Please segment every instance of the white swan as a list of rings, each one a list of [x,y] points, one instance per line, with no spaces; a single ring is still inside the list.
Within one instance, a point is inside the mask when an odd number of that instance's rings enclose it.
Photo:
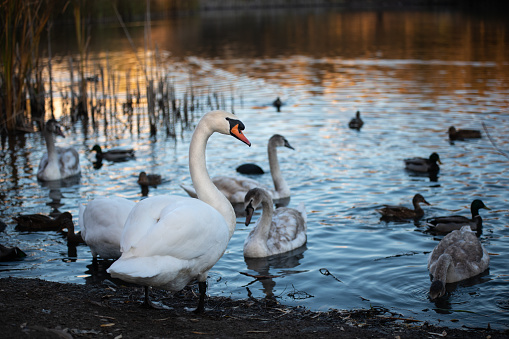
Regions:
[[[268,192],[273,200],[277,200],[289,198],[291,194],[288,186],[282,175],[277,155],[277,147],[287,147],[291,149],[294,149],[284,137],[278,134],[274,134],[269,140],[267,149],[270,169],[275,189],[265,188]],[[231,203],[236,204],[242,204],[244,201],[244,197],[249,190],[256,187],[264,187],[258,181],[248,178],[243,177],[217,176],[212,179],[217,188],[224,194]],[[180,185],[191,197],[196,197],[195,189],[192,186]]]
[[[273,205],[273,201],[265,189],[255,188],[246,193],[244,206],[246,210],[246,227],[250,223],[254,210],[261,204],[263,209],[262,214],[255,226],[246,239],[244,245],[244,256],[250,258],[260,258],[290,251],[300,247],[306,243],[307,239],[307,216],[303,202],[296,209],[284,207],[279,207],[274,212]]]
[[[146,198],[135,205],[126,222],[121,240],[121,257],[107,269],[113,277],[145,286],[145,303],[151,305],[148,294],[148,285],[175,291],[182,290],[192,279],[197,279],[199,284],[200,297],[196,313],[204,312],[204,299],[206,291],[206,280],[208,272],[223,254],[236,227],[236,218],[232,205],[214,185],[207,172],[205,154],[207,141],[214,132],[229,134],[250,145],[249,141],[242,133],[244,126],[235,115],[222,111],[212,111],[203,116],[195,130],[189,147],[189,167],[192,181],[197,190],[198,199],[178,196],[157,196]]]
[[[79,153],[73,148],[61,148],[55,146],[55,135],[65,137],[61,130],[60,124],[54,119],[49,119],[46,124],[43,130],[43,134],[46,142],[47,151],[40,160],[39,167],[37,174],[37,178],[42,181],[50,181],[63,179],[80,174]]]
[[[116,259],[120,257],[120,241],[124,226],[128,216],[135,204],[134,202],[124,198],[118,197],[113,197],[109,198],[98,198],[91,201],[85,206],[80,204],[79,219],[82,237],[86,244],[90,247],[94,260],[99,256],[104,259]]]
[[[464,226],[459,230],[455,230],[445,236],[433,250],[428,259],[428,269],[432,277],[432,282],[429,294],[431,299],[433,300],[444,295],[446,291],[445,284],[456,282],[473,277],[485,271],[489,266],[489,254],[480,242],[475,233],[471,231],[470,226]]]

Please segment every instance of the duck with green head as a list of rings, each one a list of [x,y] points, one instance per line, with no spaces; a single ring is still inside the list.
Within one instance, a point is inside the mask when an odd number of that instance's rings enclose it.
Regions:
[[[427,224],[430,232],[435,233],[448,233],[454,230],[458,230],[465,226],[470,226],[471,230],[477,232],[479,236],[482,232],[482,219],[479,213],[479,209],[484,209],[491,210],[479,199],[474,199],[471,204],[471,213],[472,217],[471,219],[467,217],[459,215],[442,216],[438,217],[431,218],[427,220]]]

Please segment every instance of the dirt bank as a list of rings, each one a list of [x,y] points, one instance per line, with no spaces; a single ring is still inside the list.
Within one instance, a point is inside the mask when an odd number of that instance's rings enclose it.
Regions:
[[[391,338],[424,338],[445,336],[449,338],[509,338],[509,331],[452,329],[437,327],[392,316],[383,309],[319,312],[312,312],[300,307],[288,307],[271,300],[233,300],[228,298],[214,297],[206,299],[206,313],[198,316],[188,310],[196,307],[197,299],[195,293],[196,287],[192,286],[172,296],[160,290],[151,291],[154,300],[159,300],[173,309],[169,310],[146,309],[139,306],[143,291],[138,287],[117,286],[113,284],[91,285],[63,284],[33,279],[3,278],[0,282],[0,332],[3,338],[166,338],[184,337],[259,338],[268,336],[280,338],[291,337]]]

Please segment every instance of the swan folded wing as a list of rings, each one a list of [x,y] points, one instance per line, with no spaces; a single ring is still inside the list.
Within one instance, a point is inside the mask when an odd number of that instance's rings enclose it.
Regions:
[[[307,241],[306,230],[306,223],[304,218],[300,212],[291,208],[279,208],[275,210],[267,242],[267,247],[272,253],[274,248],[278,250],[274,252],[280,253],[292,250],[303,245]]]
[[[428,268],[430,268],[430,272],[434,272],[434,267],[439,262],[439,258],[444,255],[449,255],[452,261],[447,272],[446,282],[449,283],[460,281],[472,277],[481,273],[487,269],[489,265],[489,255],[483,247],[473,231],[470,230],[469,226],[464,226],[458,231],[454,231],[442,239],[432,252],[428,261]]]
[[[74,175],[80,172],[79,156],[76,150],[72,148],[61,148],[57,147],[56,149],[58,154],[59,164],[60,171],[63,178]]]
[[[258,187],[262,187],[258,181],[249,178],[233,177],[222,176],[218,176],[213,178],[213,182],[216,187],[226,196],[228,200],[234,203],[243,203],[245,195],[250,189]],[[270,188],[264,187],[263,188],[273,197],[273,192]]]
[[[127,220],[121,242],[121,251],[127,256],[147,257],[156,256],[169,256],[185,260],[192,260],[213,253],[219,259],[227,245],[229,238],[229,232],[225,220],[219,212],[209,205],[199,200],[195,199],[175,196],[175,198],[166,199],[162,201],[157,201],[149,206],[139,205],[151,199],[146,199],[137,204],[133,209]],[[146,212],[141,216],[137,212],[140,208]],[[222,248],[222,250],[213,251],[214,248]],[[148,214],[147,208],[151,208]],[[191,223],[193,227],[188,227]]]

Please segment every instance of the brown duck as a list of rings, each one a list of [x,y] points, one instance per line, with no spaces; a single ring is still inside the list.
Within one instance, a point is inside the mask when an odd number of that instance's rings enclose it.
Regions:
[[[417,194],[413,197],[412,202],[415,209],[411,209],[403,206],[392,206],[386,205],[382,208],[377,210],[378,212],[382,214],[381,220],[390,221],[403,221],[411,219],[419,219],[423,217],[424,213],[422,209],[419,204],[424,203],[430,205],[421,194]]]
[[[468,129],[457,129],[453,126],[451,126],[448,131],[449,136],[450,140],[461,140],[470,139],[481,138],[481,132],[480,130]]]
[[[144,171],[139,174],[138,183],[141,186],[151,186],[155,187],[161,184],[162,180],[161,175],[155,174],[148,174]]]
[[[46,215],[38,214],[33,214],[19,215],[13,218],[17,223],[16,230],[23,231],[58,231],[63,228],[67,227],[68,224],[72,224],[72,216],[70,212],[65,212],[54,218]]]

